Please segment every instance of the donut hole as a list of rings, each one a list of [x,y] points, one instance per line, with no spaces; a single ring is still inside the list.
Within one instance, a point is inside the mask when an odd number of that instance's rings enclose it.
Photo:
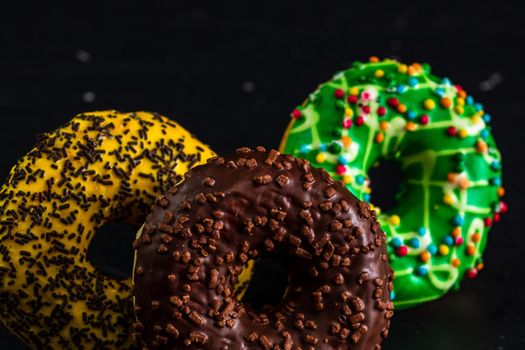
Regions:
[[[266,305],[277,305],[282,301],[288,286],[288,271],[286,268],[285,262],[281,255],[274,254],[267,254],[255,260],[252,277],[244,295],[241,300],[255,310],[261,309]]]
[[[137,228],[124,222],[117,222],[113,223],[108,223],[102,226],[95,234],[88,248],[87,255],[88,261],[98,270],[110,277],[120,280],[130,278],[133,266],[133,255],[134,257],[133,243],[137,230]]]
[[[375,205],[381,208],[382,212],[388,212],[394,208],[397,204],[397,196],[401,191],[404,175],[399,162],[392,160],[382,160],[372,166],[369,171],[368,174],[371,180],[372,194],[372,198],[371,202]]]

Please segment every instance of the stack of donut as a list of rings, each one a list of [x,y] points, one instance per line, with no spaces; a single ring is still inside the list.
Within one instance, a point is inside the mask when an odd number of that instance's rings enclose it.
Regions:
[[[428,65],[405,65],[395,61],[372,58],[367,64],[358,62],[323,85],[292,113],[292,120],[279,150],[240,148],[233,155],[220,157],[176,123],[155,113],[105,111],[80,114],[59,129],[39,136],[36,146],[14,166],[0,192],[0,318],[3,324],[32,349],[298,349],[379,349],[389,329],[394,307],[409,307],[439,297],[466,276],[474,277],[483,265],[482,255],[490,226],[508,209],[502,197],[500,156],[488,125],[490,116],[459,86],[431,75]],[[116,281],[94,268],[86,258],[89,244],[103,224],[121,220],[140,227],[134,242],[135,256],[132,279]],[[283,260],[289,282],[279,303],[255,309],[241,299],[253,276],[254,263],[265,256]],[[398,160],[406,176],[398,206],[384,214],[370,203],[369,168],[385,158]]]

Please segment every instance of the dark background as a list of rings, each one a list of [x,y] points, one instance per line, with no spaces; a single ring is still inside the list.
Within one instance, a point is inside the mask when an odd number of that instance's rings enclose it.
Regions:
[[[449,3],[430,1],[417,4],[383,4],[377,1],[323,1],[313,5],[281,2],[277,5],[230,4],[227,8],[196,1],[180,2],[144,2],[140,8],[130,2],[122,3],[110,1],[98,6],[91,2],[60,5],[43,1],[36,3],[3,4],[0,12],[0,177],[4,179],[14,162],[31,148],[37,133],[56,128],[79,112],[113,108],[126,111],[151,110],[173,117],[220,153],[228,153],[240,145],[277,147],[292,110],[320,83],[355,60],[365,60],[371,55],[396,57],[406,62],[430,62],[436,75],[449,76],[483,103],[493,118],[494,133],[504,159],[504,179],[510,211],[492,230],[486,255],[486,268],[476,280],[463,282],[461,291],[451,293],[442,299],[411,310],[397,312],[385,349],[525,349],[525,296],[523,279],[525,271],[525,241],[519,221],[523,213],[524,188],[523,153],[525,106],[523,95],[525,30],[523,12],[517,4],[502,1],[471,4],[461,1]],[[130,230],[114,228],[97,236],[106,236],[91,255],[98,265],[117,274],[129,267]],[[390,203],[397,176],[380,176],[376,182],[375,203]],[[0,330],[0,349],[23,349],[20,343],[5,331]],[[121,254],[108,254],[109,248],[120,250]]]

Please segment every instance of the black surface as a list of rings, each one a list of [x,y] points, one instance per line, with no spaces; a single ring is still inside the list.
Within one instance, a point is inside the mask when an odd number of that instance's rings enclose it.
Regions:
[[[524,196],[523,135],[525,113],[523,93],[525,29],[520,6],[502,1],[471,5],[458,1],[449,4],[434,1],[416,6],[395,4],[381,6],[375,1],[320,2],[315,6],[308,5],[292,6],[282,0],[278,7],[253,7],[252,3],[221,8],[196,2],[193,6],[176,5],[174,1],[150,2],[142,8],[108,1],[103,5],[54,5],[50,2],[26,3],[2,7],[0,17],[0,177],[4,178],[15,161],[29,150],[37,133],[56,128],[78,112],[98,109],[153,110],[175,118],[219,152],[231,152],[236,146],[260,144],[277,147],[291,110],[321,82],[356,59],[364,60],[370,55],[398,57],[407,62],[420,61],[432,63],[435,74],[451,77],[484,104],[493,117],[494,132],[504,158],[504,179],[510,211],[491,232],[486,257],[487,267],[476,280],[464,282],[460,291],[415,309],[397,312],[385,349],[525,349],[525,296],[523,278],[525,271],[525,241],[519,221],[522,217]],[[0,349],[23,349],[15,338],[2,331],[0,338]],[[397,185],[384,178],[378,189]],[[99,255],[103,257],[110,250],[102,244]],[[101,264],[116,264],[108,259],[100,259]],[[375,198],[380,204],[382,199],[377,190]],[[113,239],[112,248],[121,242]]]

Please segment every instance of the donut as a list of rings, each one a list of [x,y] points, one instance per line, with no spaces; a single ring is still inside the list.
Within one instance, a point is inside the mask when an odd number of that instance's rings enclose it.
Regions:
[[[131,279],[117,280],[106,276],[94,268],[86,258],[87,248],[98,229],[106,223],[121,220],[138,225],[142,223],[156,197],[176,183],[188,169],[213,155],[212,151],[176,123],[160,115],[146,112],[124,113],[113,111],[100,111],[78,115],[59,129],[39,136],[37,144],[12,169],[0,192],[0,318],[3,324],[32,349],[126,349],[135,347],[131,331],[133,316]]]
[[[482,253],[486,247],[488,230],[508,208],[500,198],[504,193],[501,177],[501,159],[489,126],[490,116],[461,86],[452,84],[448,78],[439,78],[431,74],[429,65],[416,63],[409,66],[391,59],[380,60],[373,56],[368,63],[356,62],[350,68],[335,75],[333,79],[323,84],[291,113],[291,121],[281,143],[280,150],[310,160],[314,166],[324,167],[335,179],[344,181],[348,189],[362,200],[369,201],[371,192],[369,170],[388,158],[399,165],[403,173],[403,180],[396,197],[397,203],[390,211],[378,214],[380,222],[387,235],[390,262],[396,276],[393,299],[397,308],[409,307],[441,297],[453,287],[458,287],[463,277],[474,278],[483,267]]]
[[[194,168],[187,173],[183,182],[169,190],[156,201],[135,244],[134,295],[136,319],[135,329],[139,344],[142,349],[316,349],[380,349],[381,339],[387,336],[394,307],[390,299],[392,274],[387,261],[386,238],[368,204],[360,201],[347,190],[341,182],[334,181],[326,171],[314,168],[306,161],[257,146],[256,150],[240,147],[233,156],[211,158],[208,163]],[[245,263],[270,255],[282,257],[286,264],[289,282],[281,302],[257,310],[240,301],[234,287]]]

